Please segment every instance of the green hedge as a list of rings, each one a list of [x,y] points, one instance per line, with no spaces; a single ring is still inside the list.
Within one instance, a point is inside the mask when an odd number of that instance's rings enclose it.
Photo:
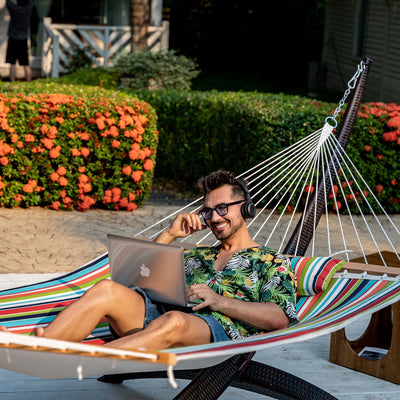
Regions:
[[[158,149],[156,176],[173,178],[191,183],[198,177],[211,171],[222,168],[241,173],[292,144],[299,139],[322,127],[326,117],[332,113],[337,105],[312,100],[308,98],[278,94],[211,92],[141,91],[139,96],[155,107],[159,119],[160,141]],[[400,212],[399,198],[400,170],[400,106],[380,103],[363,104],[355,125],[346,151],[388,212]]]
[[[155,108],[159,119],[160,138],[156,176],[171,177],[189,182],[206,172],[221,168],[229,169],[238,173],[243,171],[281,150],[308,133],[320,127],[329,107],[300,97],[268,94],[217,92],[140,91],[140,95]]]
[[[92,207],[133,210],[149,195],[152,183],[158,138],[155,112],[148,104],[135,98],[102,90],[62,85],[36,83],[29,85],[2,83],[0,99],[0,206],[47,206],[57,209],[73,209],[86,210]]]
[[[155,108],[158,117],[159,139],[157,154],[156,176],[185,182],[191,184],[200,176],[219,168],[229,169],[237,173],[241,173],[323,126],[325,118],[335,109],[337,105],[290,95],[235,92],[207,92],[153,91],[145,90],[132,93],[152,106],[149,113]],[[371,103],[363,104],[350,138],[347,152],[359,170],[388,212],[400,212],[399,198],[400,168],[400,106],[394,104]],[[19,90],[28,93],[75,93],[75,95],[94,97],[103,93],[98,87],[58,85],[53,81],[36,81],[30,85],[20,85]],[[111,98],[124,99],[126,94],[111,91],[106,95]],[[11,87],[4,83],[1,88],[9,91]],[[154,162],[154,154],[150,157]],[[112,157],[120,157],[116,154]]]

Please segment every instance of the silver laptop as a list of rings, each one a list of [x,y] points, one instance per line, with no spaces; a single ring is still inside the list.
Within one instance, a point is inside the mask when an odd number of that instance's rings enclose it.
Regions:
[[[183,248],[176,245],[168,245],[137,238],[107,234],[111,279],[128,287],[133,286],[137,286],[145,290],[151,300],[186,307],[193,306],[194,304],[188,304],[186,289]]]

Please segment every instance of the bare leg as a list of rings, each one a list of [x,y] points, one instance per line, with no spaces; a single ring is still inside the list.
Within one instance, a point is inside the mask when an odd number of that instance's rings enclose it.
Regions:
[[[16,77],[16,66],[15,64],[11,64],[10,67],[10,81],[13,82],[15,81]]]
[[[79,342],[86,338],[93,330],[101,319],[105,316],[109,321],[119,336],[123,336],[134,332],[143,328],[144,314],[145,309],[143,296],[124,286],[109,280],[102,280],[90,289],[79,299],[66,308],[45,328],[39,328],[36,335],[51,338]]]
[[[159,317],[153,321],[142,331],[122,337],[121,338],[105,344],[105,346],[117,348],[135,350],[133,349],[157,350],[173,347],[204,344],[210,342],[211,337],[211,333],[207,323],[202,319],[192,315],[177,311],[171,311]]]
[[[29,66],[24,66],[25,73],[25,77],[27,82],[31,82],[32,78],[32,72],[30,66],[28,65]]]
[[[158,350],[173,347],[210,343],[211,333],[207,323],[199,317],[177,311],[172,311],[164,314],[150,323],[147,327],[143,329],[145,307],[143,297],[134,291],[110,280],[104,280],[99,282],[85,293],[81,298],[62,311],[46,328],[38,328],[36,334],[43,337],[74,341],[81,341],[91,333],[102,317],[105,315],[120,338],[105,344],[105,346],[124,349],[135,349]],[[6,328],[0,326],[0,331],[8,332]]]

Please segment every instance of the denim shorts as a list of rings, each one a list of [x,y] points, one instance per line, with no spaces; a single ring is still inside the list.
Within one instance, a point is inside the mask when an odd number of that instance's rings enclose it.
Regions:
[[[162,304],[152,302],[144,290],[138,287],[131,287],[131,289],[135,291],[141,295],[144,299],[145,303],[145,307],[144,328],[146,328],[150,322],[161,316],[165,312],[171,310],[177,309],[181,310],[181,308],[175,308],[174,306],[166,305],[166,307]],[[211,342],[215,342],[231,340],[229,336],[226,333],[222,326],[214,317],[207,315],[202,315],[185,311],[183,311],[189,314],[203,319],[207,324],[211,332]],[[113,330],[112,332],[114,339],[118,338]]]

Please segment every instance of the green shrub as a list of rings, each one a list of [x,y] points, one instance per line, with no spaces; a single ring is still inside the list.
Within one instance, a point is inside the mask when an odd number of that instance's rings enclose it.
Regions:
[[[221,168],[230,169],[238,173],[244,171],[285,148],[308,133],[320,127],[329,109],[328,105],[295,96],[288,96],[268,94],[221,92],[142,91],[137,93],[154,107],[158,115],[158,124],[160,136],[156,174],[162,177],[170,177],[189,182],[206,172]]]
[[[53,81],[57,83],[61,83],[79,85],[83,85],[98,86],[107,89],[115,89],[119,86],[120,74],[113,69],[109,67],[96,67],[94,68],[80,68],[71,73],[68,74],[61,77],[56,80],[51,79],[45,80],[49,82]]]
[[[135,98],[119,95],[96,88],[83,95],[81,87],[36,83],[32,85],[1,85],[0,108],[0,206],[47,206],[56,209],[73,209],[86,210],[92,207],[133,210],[150,194],[158,139],[154,110],[147,104]],[[18,88],[26,94],[11,92],[11,88]]]
[[[158,148],[156,176],[181,180],[192,184],[193,179],[220,168],[228,169],[238,173],[242,173],[323,126],[325,118],[336,108],[336,104],[324,103],[297,96],[251,93],[208,92],[140,91],[140,97],[147,101],[157,110],[160,141]],[[366,104],[360,114],[356,121],[346,151],[380,201],[388,212],[400,212],[399,198],[400,166],[399,138],[400,128],[400,106],[386,105]],[[398,109],[396,118],[393,109]],[[348,188],[344,195],[349,196]],[[353,207],[352,211],[357,212],[357,208]]]
[[[85,49],[81,49],[77,47],[73,50],[73,52],[68,55],[68,63],[66,66],[69,73],[71,73],[79,69],[84,68],[88,68],[92,65],[92,61],[88,55],[87,54]]]
[[[164,89],[189,90],[191,85],[191,80],[195,78],[199,73],[196,69],[197,66],[195,61],[182,55],[178,55],[174,50],[156,52],[144,51],[135,51],[131,53],[121,53],[114,59],[113,63],[115,71],[120,74],[122,88],[130,88],[134,90],[147,89]]]

